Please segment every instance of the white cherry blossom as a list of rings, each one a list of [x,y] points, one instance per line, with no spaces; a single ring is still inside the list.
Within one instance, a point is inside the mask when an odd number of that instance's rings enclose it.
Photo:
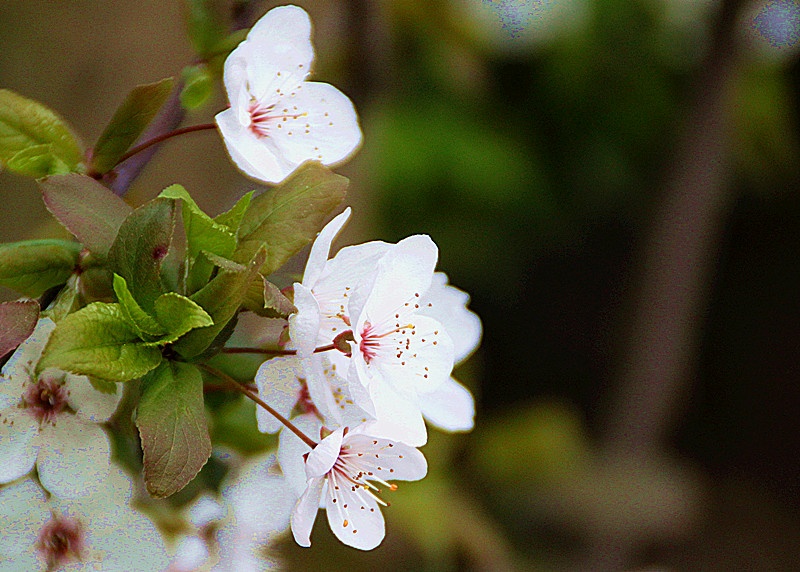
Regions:
[[[36,465],[41,483],[53,494],[62,498],[89,494],[91,488],[103,480],[109,468],[110,448],[108,436],[97,424],[106,421],[114,412],[121,396],[121,387],[117,383],[114,393],[107,394],[97,391],[86,377],[69,374],[53,368],[48,368],[37,375],[34,371],[55,324],[52,320],[45,318],[40,320],[31,336],[21,344],[3,368],[0,378],[0,483],[9,482],[26,474]]]
[[[356,424],[365,421],[365,411],[356,405],[348,387],[347,375],[350,364],[349,357],[338,351],[314,353],[315,348],[330,345],[336,337],[352,330],[349,315],[349,307],[352,296],[358,297],[372,281],[379,261],[393,245],[377,241],[341,248],[333,259],[328,258],[333,240],[349,218],[351,210],[348,208],[325,226],[313,244],[301,283],[294,284],[294,302],[299,312],[289,317],[290,337],[301,358],[300,363],[311,398],[324,418],[335,424]]]
[[[112,467],[105,482],[88,496],[70,499],[49,498],[33,480],[26,478],[0,489],[0,571],[7,572],[25,571],[115,572],[123,570],[127,572],[149,572],[167,569],[167,556],[163,539],[153,523],[129,505],[131,487],[129,479],[116,467]]]
[[[420,403],[426,395],[438,389],[449,380],[454,361],[453,342],[441,323],[421,313],[424,307],[423,298],[430,287],[439,251],[430,237],[417,234],[400,241],[379,260],[375,278],[363,302],[358,298],[350,306],[350,319],[353,324],[352,361],[348,374],[351,393],[360,405],[377,419],[373,434],[398,440],[416,446],[424,444],[427,439]]]
[[[417,449],[398,442],[374,437],[370,431],[370,424],[363,424],[353,429],[339,428],[321,441],[307,456],[305,470],[308,479],[305,491],[296,504],[291,517],[291,528],[296,542],[302,546],[310,546],[310,535],[317,512],[323,499],[329,525],[339,540],[348,545],[363,550],[369,550],[378,546],[385,535],[384,520],[379,505],[387,505],[378,495],[382,492],[375,483],[392,490],[398,488],[388,480],[419,480],[427,474],[427,464],[424,457]]]
[[[297,6],[280,6],[269,11],[252,28],[243,42],[231,52],[224,65],[224,81],[231,107],[217,115],[215,119],[231,159],[248,176],[271,183],[281,182],[299,165],[307,160],[315,160],[327,165],[337,164],[348,158],[360,144],[361,134],[353,104],[345,95],[329,84],[307,81],[314,56],[311,40],[311,23],[306,12]]]

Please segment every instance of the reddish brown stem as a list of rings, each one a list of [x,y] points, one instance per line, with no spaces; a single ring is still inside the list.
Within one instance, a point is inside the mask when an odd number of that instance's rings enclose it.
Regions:
[[[132,148],[123,155],[117,163],[119,165],[140,152],[152,146],[171,138],[188,133],[204,130],[218,129],[215,123],[206,123],[180,128],[160,135],[146,141]]]
[[[297,350],[268,349],[252,347],[226,347],[222,349],[222,353],[236,354],[243,353],[250,353],[270,355],[297,355]],[[333,344],[320,347],[315,349],[313,353],[318,353],[333,350],[338,348]]]
[[[200,367],[224,382],[230,387],[236,391],[240,392],[260,406],[272,415],[287,428],[313,449],[318,444],[307,436],[288,420],[253,393],[231,377],[221,371],[206,364],[199,364]]]

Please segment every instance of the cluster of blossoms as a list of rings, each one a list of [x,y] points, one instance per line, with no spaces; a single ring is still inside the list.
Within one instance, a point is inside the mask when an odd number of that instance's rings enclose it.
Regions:
[[[349,207],[326,225],[312,245],[303,278],[290,289],[295,311],[288,316],[280,355],[264,362],[256,373],[257,402],[271,404],[257,410],[256,424],[263,433],[280,433],[278,451],[253,460],[224,484],[221,501],[204,495],[187,509],[188,528],[176,539],[171,557],[154,524],[130,506],[131,482],[110,461],[110,442],[102,424],[112,417],[123,395],[122,385],[38,365],[57,323],[42,316],[32,333],[15,351],[0,375],[0,539],[0,569],[141,570],[257,570],[265,566],[260,550],[276,535],[290,528],[297,543],[307,547],[318,509],[325,508],[331,530],[344,544],[365,550],[376,548],[384,536],[381,489],[396,490],[393,480],[420,480],[427,472],[426,460],[417,448],[427,443],[426,422],[445,431],[468,431],[473,427],[474,405],[471,393],[450,375],[454,367],[475,351],[481,336],[481,320],[467,308],[468,295],[448,284],[447,276],[435,270],[439,250],[427,235],[415,235],[393,244],[377,241],[344,247],[331,257],[331,245],[351,215]],[[331,165],[344,161],[361,143],[361,133],[351,101],[331,85],[307,81],[313,58],[309,16],[300,8],[284,5],[263,16],[225,62],[223,79],[231,105],[215,119],[232,160],[247,176],[278,184],[308,159]],[[160,328],[136,303],[138,324]],[[160,343],[153,334],[132,342],[148,350]],[[173,342],[189,330],[182,330],[165,344]],[[191,311],[206,313],[194,302]]]
[[[482,331],[479,318],[465,307],[469,296],[447,284],[446,275],[434,272],[438,249],[427,236],[412,236],[392,245],[378,241],[343,248],[329,260],[330,245],[350,215],[349,208],[323,228],[311,251],[302,282],[294,284],[294,302],[298,311],[289,318],[289,339],[298,356],[284,356],[264,362],[255,379],[261,396],[278,406],[283,417],[296,412],[295,423],[307,434],[328,434],[307,456],[304,469],[298,464],[310,447],[287,429],[281,432],[278,457],[284,472],[302,495],[292,515],[292,529],[298,544],[308,546],[311,523],[323,495],[331,529],[344,543],[363,549],[375,548],[383,537],[383,521],[370,480],[384,484],[388,479],[415,480],[424,477],[427,464],[415,447],[426,444],[425,418],[433,425],[452,432],[472,429],[474,413],[473,397],[465,387],[450,376],[455,363],[464,360],[477,346]],[[259,429],[273,433],[281,426],[259,409]]]

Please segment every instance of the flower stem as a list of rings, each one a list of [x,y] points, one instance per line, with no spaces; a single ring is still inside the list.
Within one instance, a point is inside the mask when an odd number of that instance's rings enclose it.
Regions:
[[[287,428],[313,449],[317,446],[317,443],[307,436],[288,420],[276,411],[256,395],[234,379],[223,372],[213,367],[206,364],[198,364],[200,367],[224,382],[233,389],[243,394],[250,399],[263,408],[272,415]]]
[[[221,350],[224,353],[234,354],[245,353],[250,353],[270,355],[297,355],[297,350],[268,349],[252,347],[226,347]],[[314,350],[314,353],[318,353],[333,350],[338,348],[333,344],[330,345],[319,347]]]
[[[205,130],[218,129],[215,123],[205,123],[176,129],[172,131],[154,137],[132,148],[121,157],[117,163],[119,165],[140,152],[167,139],[191,132]]]

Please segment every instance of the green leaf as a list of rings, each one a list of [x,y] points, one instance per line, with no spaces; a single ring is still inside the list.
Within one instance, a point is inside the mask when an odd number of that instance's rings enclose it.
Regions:
[[[61,174],[70,172],[71,168],[55,154],[53,148],[53,144],[43,144],[29,147],[18,152],[6,162],[6,168],[11,171],[23,175],[38,178],[53,174]]]
[[[199,355],[205,351],[227,324],[236,314],[247,292],[249,285],[258,274],[258,269],[263,263],[265,256],[265,252],[262,248],[246,266],[238,267],[228,270],[221,268],[216,277],[204,287],[193,295],[191,299],[203,307],[213,319],[214,325],[207,327],[193,330],[176,342],[172,348],[188,359]]]
[[[64,284],[75,269],[82,246],[74,242],[50,239],[42,239],[0,245],[0,285],[10,288],[26,296],[37,297],[53,286]]]
[[[157,299],[155,303],[156,318],[166,329],[168,334],[160,339],[156,343],[161,344],[172,343],[192,329],[212,326],[214,322],[210,315],[200,306],[190,299],[175,293],[166,293]]]
[[[162,198],[156,198],[134,210],[121,225],[119,232],[108,253],[108,263],[110,268],[125,279],[132,295],[145,311],[149,313],[153,308],[154,301],[163,293],[160,276],[161,264],[170,247],[176,216],[175,201]]]
[[[245,40],[250,30],[247,28],[243,29],[237,30],[219,40],[216,44],[212,46],[207,54],[209,58],[221,56],[227,57],[241,42]]]
[[[49,367],[55,367],[75,374],[93,376],[106,381],[123,382],[141,377],[161,363],[162,355],[158,348],[145,346],[134,329],[123,316],[120,305],[96,302],[63,318],[52,334],[36,369],[40,371]]]
[[[114,168],[125,153],[136,141],[158,112],[165,102],[172,91],[175,81],[171,78],[167,78],[157,82],[138,86],[133,89],[118,108],[94,147],[92,158],[92,165],[98,173],[103,174]]]
[[[260,316],[268,318],[286,318],[291,314],[297,312],[296,308],[290,300],[281,292],[279,288],[259,275],[252,282],[249,287],[243,303],[244,308],[255,313]]]
[[[180,199],[182,203],[182,215],[187,242],[187,255],[189,262],[186,284],[187,292],[194,293],[207,283],[211,275],[213,268],[211,263],[199,256],[202,251],[228,258],[232,255],[236,247],[236,237],[227,227],[216,222],[200,209],[185,189],[179,185],[173,185],[162,191],[159,197],[174,199]]]
[[[108,381],[99,379],[92,377],[88,377],[89,381],[93,388],[102,393],[107,394],[116,394],[116,383]]]
[[[35,301],[30,300],[26,301],[15,301],[0,303],[0,357],[4,356],[30,336],[36,326],[39,315],[39,304]]]
[[[46,207],[60,223],[76,237],[87,249],[101,257],[105,258],[125,219],[133,210],[128,204],[91,177],[78,174],[67,174],[48,177],[38,182]]]
[[[160,296],[154,303],[155,316],[150,315],[142,309],[133,297],[127,287],[125,279],[115,274],[114,279],[114,287],[123,317],[135,329],[146,346],[164,345],[175,341],[180,337],[195,328],[209,326],[213,324],[211,317],[196,303],[189,299],[176,293],[167,293]]]
[[[122,315],[128,323],[139,335],[139,337],[146,341],[151,341],[150,336],[163,336],[167,331],[156,319],[143,310],[136,301],[128,288],[125,279],[114,273],[113,282],[113,287],[117,297]]]
[[[68,126],[56,113],[39,103],[21,96],[9,90],[0,89],[0,163],[8,163],[12,158],[23,150],[48,144],[53,157],[67,166],[68,170],[74,170],[82,160],[83,154],[80,145]],[[42,153],[34,151],[23,162],[24,155],[17,159],[17,169],[24,162],[32,161],[32,157]]]
[[[42,316],[50,318],[56,323],[60,321],[69,314],[78,309],[80,301],[78,293],[78,275],[73,273],[69,278],[54,300],[46,310],[42,312]]]
[[[152,497],[161,498],[169,496],[180,490],[194,478],[209,458],[212,450],[204,408],[202,376],[195,366],[178,362],[167,362],[149,375],[144,382],[143,394],[137,410],[136,425],[139,431],[144,455],[144,476],[147,489]]]
[[[306,162],[277,187],[266,191],[254,199],[245,213],[238,232],[239,244],[234,260],[238,261],[249,260],[263,244],[266,248],[266,259],[260,273],[267,276],[284,264],[287,260],[313,239],[322,227],[326,218],[343,199],[349,182],[346,178],[335,174],[317,162]]]
[[[184,14],[187,31],[193,47],[198,54],[202,56],[211,55],[211,51],[225,36],[224,28],[218,15],[214,8],[216,4],[211,0],[186,0]]]
[[[250,191],[241,197],[232,208],[214,218],[215,222],[226,227],[235,233],[237,232],[244,214],[249,206],[255,191]]]
[[[183,107],[189,110],[195,109],[207,102],[212,93],[214,84],[214,79],[208,68],[204,63],[185,67],[182,72],[182,76],[184,84],[180,94],[180,100]]]

